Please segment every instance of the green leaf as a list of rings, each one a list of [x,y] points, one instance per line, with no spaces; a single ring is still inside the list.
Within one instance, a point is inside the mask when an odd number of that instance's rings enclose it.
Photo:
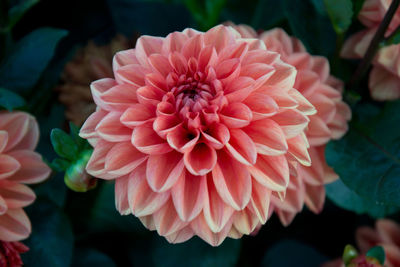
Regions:
[[[395,45],[400,44],[400,30],[396,30],[396,32],[395,32],[386,40],[385,40],[381,46]]]
[[[1,88],[0,89],[0,108],[4,108],[8,110],[8,111],[12,111],[13,109],[21,107],[25,105],[25,100],[17,94],[16,94],[11,91]]]
[[[40,28],[27,35],[18,42],[0,67],[0,86],[19,92],[32,88],[38,81],[42,73],[50,61],[53,55],[57,45],[60,40],[67,35],[67,31],[53,28]]]
[[[87,141],[79,136],[79,134],[80,128],[73,123],[71,122],[69,122],[70,132],[70,134],[73,139],[78,146],[79,151],[90,148],[91,147]]]
[[[331,142],[326,146],[326,156],[328,164],[338,173],[344,184],[363,198],[368,199],[378,204],[392,205],[400,207],[400,172],[400,101],[387,103],[382,111],[377,116],[375,109],[366,104],[358,104],[354,110],[354,118],[350,125],[350,129],[346,136],[340,140]]]
[[[27,208],[27,212],[32,223],[32,233],[28,240],[23,242],[31,249],[26,253],[22,254],[24,265],[35,267],[51,266],[58,267],[69,267],[71,262],[72,256],[74,239],[71,225],[70,225],[68,217],[55,205],[47,201],[39,200],[34,203],[34,205]]]
[[[351,0],[324,0],[325,7],[328,14],[332,23],[333,27],[337,34],[341,34],[345,33],[351,24],[352,23],[353,11],[353,4]]]
[[[372,248],[366,253],[366,254],[367,257],[371,257],[376,259],[380,262],[379,263],[383,265],[385,261],[385,253],[384,249],[380,246],[376,246]]]
[[[332,26],[328,17],[326,14],[320,14],[309,0],[283,0],[283,7],[291,29],[292,29],[294,35],[302,41],[310,53],[328,56],[333,54],[335,50],[335,46],[336,36]]]
[[[74,141],[71,136],[66,133],[60,129],[55,128],[51,132],[51,136],[50,134],[51,142],[52,144],[54,149],[58,155],[67,159],[73,161],[78,158],[79,154],[79,151],[78,146]]]
[[[367,214],[375,218],[382,218],[388,215],[390,215],[400,210],[398,207],[376,203],[375,201],[360,197],[359,195],[347,187],[340,179],[335,182],[325,185],[327,197],[338,206],[344,209],[352,211],[358,214]]]
[[[59,172],[61,172],[66,171],[71,163],[67,160],[59,158],[55,159],[54,159],[51,164],[52,168]]]
[[[180,244],[169,244],[163,237],[155,237],[153,244],[152,260],[155,267],[171,267],[182,266],[205,267],[226,267],[235,266],[238,259],[240,246],[240,240],[226,239],[219,247],[213,247],[208,244],[197,237],[190,239],[190,240]]]
[[[9,29],[12,29],[14,26],[23,16],[28,10],[39,2],[39,0],[26,0],[16,5],[11,8],[10,9],[8,13],[9,19],[8,25]]]

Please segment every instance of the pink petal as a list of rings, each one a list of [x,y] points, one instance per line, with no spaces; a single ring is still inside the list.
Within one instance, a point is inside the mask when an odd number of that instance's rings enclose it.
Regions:
[[[2,153],[8,142],[8,135],[7,131],[1,130],[0,131],[0,153]],[[1,174],[1,170],[0,172]]]
[[[293,66],[280,62],[278,63],[274,64],[274,73],[268,80],[267,84],[276,88],[283,88],[288,89],[293,88],[293,86],[295,82],[296,74],[297,74],[296,70]]]
[[[232,219],[229,220],[221,230],[222,231],[216,232],[212,232],[208,226],[205,220],[204,216],[198,216],[196,219],[191,222],[191,226],[195,233],[197,235],[202,239],[208,243],[213,246],[219,246],[225,239],[229,233],[232,226]]]
[[[376,222],[376,228],[379,235],[382,240],[382,242],[395,245],[400,248],[400,226],[393,221],[392,221],[388,219],[381,219]]]
[[[105,110],[110,110],[110,108],[107,104],[102,101],[101,97],[102,95],[113,87],[117,85],[117,83],[114,79],[108,78],[105,78],[98,80],[91,83],[90,86],[94,102],[97,103],[95,104]]]
[[[138,102],[138,100],[136,94],[136,88],[135,88],[128,84],[120,84],[113,87],[106,92],[101,95],[100,97],[103,102],[112,110],[119,111],[123,111],[130,107],[133,104]]]
[[[235,80],[239,74],[241,68],[240,67],[240,61],[237,57],[232,59],[228,59],[219,63],[216,67],[215,72],[216,70],[217,78],[220,80],[225,84],[230,82],[231,81]]]
[[[162,154],[170,152],[173,148],[169,146],[167,142],[159,137],[155,131],[153,130],[152,123],[148,123],[135,127],[133,132],[131,141],[134,146],[140,151],[144,153],[153,155],[158,154]]]
[[[171,193],[173,202],[175,206],[177,212],[182,221],[190,221],[194,219],[202,210],[206,200],[207,194],[207,184],[205,176],[195,176],[186,171],[182,173],[180,178],[172,188]]]
[[[400,98],[400,88],[399,83],[400,79],[398,75],[392,73],[386,69],[378,66],[376,66],[371,70],[369,81],[369,85],[371,96],[374,100],[382,101],[391,100],[395,100]]]
[[[137,95],[139,103],[146,105],[153,106],[157,106],[157,104],[162,101],[161,100],[164,94],[164,92],[160,89],[156,87],[152,86],[142,86],[144,87],[140,87],[137,91]]]
[[[109,174],[114,175],[122,176],[127,174],[131,172],[148,158],[148,155],[144,154],[139,151],[129,142],[121,142],[112,147],[110,151],[107,154],[105,160],[105,169]]]
[[[273,156],[259,155],[256,164],[253,166],[249,166],[248,169],[254,179],[255,179],[262,185],[267,187],[272,190],[277,191],[284,191],[289,183],[289,168],[288,163],[285,156],[282,155],[278,156]]]
[[[162,49],[162,54],[166,54],[167,55],[172,52],[176,52],[174,51],[180,52],[184,43],[185,43],[188,38],[184,33],[180,32],[174,32],[169,34],[168,35],[165,39],[164,38]]]
[[[288,139],[296,136],[302,133],[307,126],[309,121],[308,117],[295,110],[286,110],[271,117],[271,119],[278,123],[282,129]]]
[[[288,146],[285,135],[281,128],[277,123],[270,119],[261,119],[263,120],[254,121],[248,126],[244,130],[254,143],[257,149],[257,152],[264,155],[279,155],[284,154],[288,150]]]
[[[2,150],[5,152],[9,151],[13,149],[23,140],[28,133],[29,129],[30,121],[30,117],[27,113],[17,112],[12,113],[4,113],[0,114],[0,129],[7,131],[8,135],[8,141],[6,147]]]
[[[28,118],[28,127],[27,132],[23,138],[13,147],[13,150],[23,150],[21,149],[33,150],[35,149],[39,141],[39,127],[37,122],[35,118],[30,115],[26,114],[25,114]]]
[[[230,134],[229,129],[223,124],[219,123],[215,123],[211,125],[210,125],[206,131],[202,132],[202,136],[206,141],[209,145],[216,149],[220,149],[228,142],[230,138]]]
[[[305,204],[306,202],[308,208],[313,212],[317,214],[321,212],[322,211],[325,199],[325,189],[324,185],[317,186],[313,186],[306,183],[305,184],[305,188],[306,192],[305,199]]]
[[[100,109],[90,115],[81,128],[79,133],[80,137],[87,139],[97,137],[97,134],[95,129],[99,123],[108,113],[108,112],[101,109]]]
[[[153,217],[153,215],[146,215],[148,216],[138,217],[140,221],[141,221],[143,225],[151,231],[155,231],[156,229]]]
[[[137,40],[136,45],[135,53],[136,51],[136,56],[141,65],[146,66],[148,66],[148,59],[151,54],[160,53],[163,45],[164,38],[159,37],[147,36],[142,36]]]
[[[107,153],[111,150],[114,145],[115,144],[102,140],[100,140],[96,145],[86,167],[86,171],[92,176],[104,179],[113,179],[118,177],[118,175],[109,175],[105,170],[105,160]]]
[[[175,208],[173,204],[172,200],[169,200],[157,211],[153,214],[153,217],[154,221],[157,231],[159,234],[164,236],[169,235],[185,227],[187,223],[186,223],[181,220],[176,212]]]
[[[127,65],[120,68],[115,72],[115,76],[116,80],[119,84],[125,84],[136,89],[140,87],[145,86],[145,75],[149,73],[150,71],[149,69],[137,64],[130,64],[132,65]]]
[[[6,213],[8,209],[7,203],[6,202],[4,198],[0,195],[0,216]]]
[[[127,215],[131,212],[129,204],[128,193],[128,188],[129,176],[125,176],[117,179],[116,178],[115,185],[115,200],[116,208],[120,213],[122,215]]]
[[[146,164],[142,164],[129,176],[128,181],[128,186],[123,189],[128,192],[128,196],[129,206],[131,211],[134,215],[139,217],[151,215],[162,207],[167,202],[170,197],[170,192],[168,191],[160,193],[161,192],[155,192],[150,188],[146,178]]]
[[[222,122],[223,123],[229,128],[241,128],[248,125],[252,119],[252,113],[249,107],[242,103],[236,102],[238,103],[232,103],[227,106],[221,111],[220,118]]]
[[[194,233],[194,232],[190,226],[191,225],[189,225],[167,236],[165,236],[165,237],[169,243],[173,243],[174,244],[178,243],[182,243],[188,240],[193,237]]]
[[[297,212],[289,212],[281,210],[279,210],[279,209],[275,211],[277,215],[278,215],[280,220],[282,224],[286,227],[292,222],[297,214]]]
[[[4,154],[0,154],[0,179],[8,178],[9,177],[16,173],[21,167],[21,165],[17,160],[10,156]]]
[[[35,199],[35,195],[33,191],[28,187],[24,185],[9,181],[5,180],[0,180],[0,196],[4,199],[8,209],[12,209],[21,208],[27,206],[32,203]]]
[[[136,56],[135,49],[130,49],[126,50],[120,51],[116,53],[113,59],[113,68],[114,72],[118,69],[126,65],[134,64],[138,64],[139,63],[137,60]]]
[[[172,67],[169,62],[168,58],[160,54],[152,54],[148,59],[149,62],[153,69],[157,71],[164,77],[165,77],[172,71]]]
[[[264,118],[269,117],[277,113],[279,109],[279,108],[278,104],[274,101],[274,99],[269,96],[265,94],[258,93],[254,93],[245,99],[244,104],[245,104],[251,108],[253,115],[253,120],[259,120]]]
[[[308,99],[303,96],[300,92],[295,89],[291,89],[290,91],[289,89],[289,94],[299,105],[297,108],[302,114],[307,115],[311,115],[316,114],[318,109],[312,105]]]
[[[253,90],[255,81],[251,78],[246,76],[241,76],[234,80],[233,80],[225,86],[224,93],[225,96],[230,103],[238,102],[242,102]],[[250,107],[253,105],[247,105]]]
[[[270,198],[271,196],[271,190],[257,182],[258,181],[254,179],[253,181],[252,179],[252,194],[250,202],[250,208],[252,209],[254,214],[256,214],[259,220],[264,225],[269,217]]]
[[[168,134],[171,133],[171,138],[173,134],[170,132],[172,132],[182,125],[181,120],[175,115],[167,115],[161,114],[157,116],[157,117],[154,121],[153,125],[153,129],[156,131],[159,136],[163,138],[167,138]]]
[[[8,242],[17,241],[27,238],[31,232],[31,225],[28,217],[25,212],[21,209],[11,209],[13,210],[8,210],[6,214],[0,215],[0,240]]]
[[[257,158],[257,150],[256,146],[251,138],[243,131],[239,129],[230,129],[230,136],[229,143],[226,144],[226,148],[235,159],[240,162],[247,165],[251,165],[255,163]]]
[[[187,170],[194,175],[204,175],[211,171],[214,167],[217,161],[217,154],[215,149],[204,143],[197,143],[192,150],[185,152],[184,157],[184,162]]]
[[[167,135],[167,140],[169,145],[176,150],[182,153],[184,153],[193,149],[193,148],[197,143],[199,139],[199,133],[195,134],[192,133],[187,130],[181,125],[178,126],[173,128]]]
[[[41,182],[48,178],[52,170],[43,162],[41,155],[35,152],[27,150],[20,150],[14,151],[9,153],[9,155],[16,159],[20,163],[21,167],[12,177],[8,178],[10,180],[21,183],[32,184]]]
[[[227,27],[220,25],[218,25],[207,31],[204,35],[204,41],[205,45],[213,45],[218,53],[225,47],[226,47],[230,40],[233,39],[232,34],[228,29]]]
[[[172,152],[160,155],[151,155],[147,161],[147,165],[146,174],[148,183],[152,190],[158,192],[163,192],[171,188],[178,180],[184,170],[184,165],[182,157],[183,155],[174,151]]]
[[[182,50],[181,52],[185,57],[188,60],[193,57],[194,58],[198,58],[200,52],[204,46],[204,37],[202,34],[198,34],[190,38],[190,39],[186,41],[182,48]]]
[[[287,140],[288,145],[289,149],[288,150],[291,155],[303,165],[306,166],[310,166],[312,161],[308,152],[307,148],[309,147],[306,136],[303,134],[301,134],[293,138]]]
[[[233,224],[237,230],[241,233],[248,235],[253,232],[256,227],[259,223],[258,217],[252,213],[249,209],[246,208],[246,209],[236,212],[235,213],[233,221]]]
[[[218,159],[217,163],[212,171],[213,180],[216,188],[220,196],[226,203],[232,207],[237,210],[242,210],[249,203],[251,196],[251,179],[250,174],[246,167],[242,164],[238,162],[223,150],[219,150],[218,153]]]
[[[120,118],[121,123],[126,126],[130,128],[134,128],[136,126],[141,125],[149,121],[155,117],[155,109],[152,107],[147,106],[142,104],[132,104],[130,108],[129,108],[124,112]]]
[[[203,212],[206,223],[211,230],[211,231],[216,233],[221,231],[226,225],[234,212],[234,209],[228,205],[221,199],[212,179],[211,175],[207,175],[207,196],[205,200]]]
[[[208,45],[201,50],[198,59],[198,66],[199,70],[204,71],[205,71],[208,66],[214,67],[218,60],[218,56],[216,51],[214,47],[212,45]]]
[[[104,116],[98,124],[95,129],[98,135],[107,141],[113,142],[117,142],[130,141],[132,134],[132,130],[122,124],[120,120],[122,113],[113,111]]]

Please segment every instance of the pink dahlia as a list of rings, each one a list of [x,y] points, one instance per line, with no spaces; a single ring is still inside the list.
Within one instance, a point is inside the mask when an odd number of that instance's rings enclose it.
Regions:
[[[19,242],[6,242],[0,241],[0,266],[3,267],[19,267],[23,265],[20,254],[26,252],[30,249],[29,248]]]
[[[400,99],[400,45],[391,45],[379,49],[373,61],[373,67],[369,79],[369,87],[372,98],[379,101]],[[392,0],[366,0],[358,16],[361,22],[367,29],[360,31],[349,38],[345,43],[341,52],[342,57],[358,59],[363,57],[372,39],[385,15],[388,10]],[[385,35],[387,37],[394,32],[396,28],[400,25],[400,9],[398,9],[395,14],[391,22]]]
[[[26,113],[22,112],[0,112],[0,241],[18,241],[28,237],[31,231],[31,224],[26,214],[22,208],[32,203],[35,198],[35,194],[29,187],[23,184],[31,184],[40,182],[47,178],[50,173],[50,169],[42,160],[41,156],[33,151],[38,143],[39,135],[39,131],[37,123],[33,117]]]
[[[139,37],[135,49],[119,52],[114,58],[114,79],[103,79],[92,83],[92,94],[98,108],[87,120],[81,130],[81,136],[88,139],[95,148],[86,170],[92,175],[104,179],[115,179],[116,205],[121,214],[135,214],[149,230],[155,230],[172,243],[183,242],[196,234],[212,245],[219,245],[228,234],[233,237],[251,233],[259,223],[265,223],[268,217],[271,193],[284,194],[289,184],[290,171],[296,162],[310,166],[310,158],[307,151],[308,145],[304,133],[309,121],[307,115],[316,113],[314,107],[293,87],[296,75],[295,68],[281,61],[278,53],[267,50],[262,41],[242,38],[233,28],[219,25],[204,33],[190,29],[169,34],[166,38],[146,36]]]
[[[348,128],[348,121],[351,117],[351,110],[342,100],[341,93],[343,89],[342,82],[330,75],[329,63],[326,58],[319,56],[311,56],[306,50],[300,40],[289,36],[283,29],[274,29],[257,35],[253,29],[245,25],[235,26],[243,37],[257,37],[264,42],[267,48],[280,54],[283,61],[293,66],[298,70],[294,86],[316,109],[317,113],[309,116],[310,122],[305,132],[306,138],[310,146],[309,153],[312,165],[308,166],[297,164],[296,171],[292,171],[289,185],[284,198],[274,195],[270,198],[275,211],[284,225],[290,224],[296,214],[302,210],[304,202],[312,212],[318,213],[322,210],[325,198],[325,191],[324,184],[334,181],[338,177],[331,168],[327,165],[324,154],[326,143],[333,139],[339,139],[345,134]]]

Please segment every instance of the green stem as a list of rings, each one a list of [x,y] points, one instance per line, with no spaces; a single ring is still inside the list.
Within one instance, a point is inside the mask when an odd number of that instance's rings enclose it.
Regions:
[[[400,0],[393,0],[386,14],[372,40],[367,50],[367,51],[358,67],[352,77],[347,87],[356,90],[360,81],[369,68],[374,57],[379,47],[380,43],[384,40],[386,31],[394,15],[400,4]]]

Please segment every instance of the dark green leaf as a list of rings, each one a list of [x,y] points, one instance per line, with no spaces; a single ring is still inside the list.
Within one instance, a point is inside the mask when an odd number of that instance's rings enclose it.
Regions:
[[[85,149],[90,147],[90,146],[87,141],[79,136],[79,131],[80,131],[79,127],[74,124],[75,123],[69,122],[70,132],[70,134],[75,142],[78,146],[78,150],[81,151]]]
[[[283,240],[278,243],[267,250],[263,260],[261,266],[270,267],[280,267],[284,266],[287,267],[310,266],[319,266],[323,263],[327,261],[327,258],[321,254],[315,249],[307,245],[294,240]]]
[[[52,168],[54,168],[56,171],[61,172],[66,171],[71,163],[67,160],[59,158],[55,159],[54,159],[51,164]]]
[[[329,16],[332,23],[333,27],[337,34],[341,34],[345,33],[351,24],[352,23],[353,11],[353,5],[351,0],[324,0],[325,8]]]
[[[13,109],[21,107],[25,105],[25,101],[23,98],[16,94],[8,90],[1,88],[0,89],[0,108],[4,108],[10,111],[14,110]]]
[[[355,118],[352,122],[348,134],[340,140],[331,142],[326,146],[326,156],[328,164],[333,167],[345,184],[363,198],[368,199],[379,204],[392,205],[400,207],[400,178],[400,100],[392,103],[388,103],[380,114],[376,116],[368,113],[376,113],[370,105],[360,104],[355,108]]]
[[[381,204],[377,204],[375,201],[361,197],[356,193],[350,189],[340,180],[339,180],[325,186],[326,190],[327,197],[337,205],[342,208],[348,210],[355,212],[358,214],[368,214],[373,217],[377,218],[381,218],[394,213],[400,209],[398,207]]]
[[[346,245],[344,249],[344,251],[342,257],[343,262],[347,265],[348,264],[354,259],[358,256],[358,251],[353,247],[355,246],[350,245]]]
[[[41,28],[32,32],[19,41],[0,67],[0,86],[13,90],[22,91],[32,88],[38,81],[43,71],[46,67],[51,59],[58,43],[63,37],[67,35],[67,31],[53,28]]]
[[[393,34],[388,39],[384,41],[383,46],[394,45],[400,44],[400,31],[398,30]]]
[[[293,32],[293,34],[303,42],[309,52],[313,54],[328,56],[334,53],[335,47],[336,36],[332,26],[328,17],[326,14],[321,15],[310,1],[311,0],[283,0],[283,6],[290,26]]]
[[[384,249],[380,246],[376,246],[372,248],[366,253],[367,258],[368,257],[371,257],[376,259],[380,262],[379,263],[383,265],[385,261],[385,253]]]
[[[53,129],[50,136],[52,145],[54,149],[58,155],[67,159],[73,161],[78,158],[79,152],[78,145],[75,143],[71,136],[66,133],[60,129],[55,128],[57,129]]]
[[[59,267],[69,267],[71,262],[73,249],[73,243],[74,241],[72,229],[67,216],[53,204],[49,202],[38,200],[34,205],[27,208],[27,212],[32,223],[32,233],[29,239],[24,243],[31,249],[22,255],[25,266],[36,267],[50,266]]]
[[[95,249],[91,248],[76,248],[74,252],[74,254],[73,261],[71,266],[74,267],[82,267],[99,266],[112,267],[116,266],[116,265],[111,258],[107,255]]]
[[[10,29],[14,27],[14,26],[23,16],[29,9],[39,2],[39,0],[26,0],[11,8],[10,7],[9,14],[9,21],[8,26]]]
[[[226,239],[219,247],[213,247],[196,237],[184,243],[178,244],[169,244],[163,237],[157,237],[154,241],[154,250],[152,254],[152,259],[154,266],[159,267],[193,266],[194,267],[226,267],[235,266],[238,259],[240,246],[240,240]]]

